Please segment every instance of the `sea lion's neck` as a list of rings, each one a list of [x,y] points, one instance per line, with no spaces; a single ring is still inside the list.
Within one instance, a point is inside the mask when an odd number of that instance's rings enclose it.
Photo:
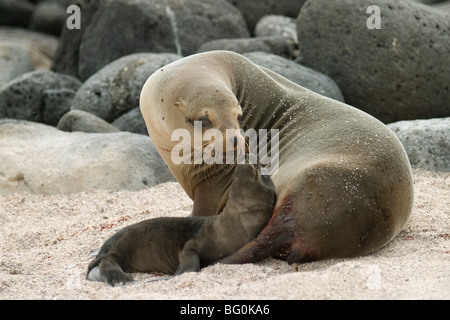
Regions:
[[[283,127],[280,121],[294,104],[296,108],[295,112],[300,112],[306,105],[303,106],[298,104],[298,92],[304,90],[306,93],[308,90],[301,87],[281,76],[265,68],[258,66],[242,56],[235,56],[233,63],[228,64],[233,71],[229,73],[231,81],[231,89],[237,98],[243,110],[244,119],[243,124],[244,131],[249,128],[256,129],[270,129]]]
[[[191,176],[190,186],[192,185],[191,189],[193,192],[193,197],[194,205],[192,215],[195,216],[209,216],[219,214],[223,209],[228,199],[229,189],[233,179],[232,178],[235,169],[229,165],[222,165],[221,168],[215,169],[214,173],[210,172],[202,172]]]

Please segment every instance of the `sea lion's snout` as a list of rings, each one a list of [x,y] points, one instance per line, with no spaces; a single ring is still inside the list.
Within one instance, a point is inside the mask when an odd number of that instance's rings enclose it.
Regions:
[[[249,180],[253,180],[257,179],[259,174],[258,174],[257,170],[254,165],[250,164],[239,164],[237,165],[236,174],[236,179],[238,179],[242,181]]]
[[[253,184],[264,186],[263,188],[270,190],[274,193],[276,193],[276,189],[274,183],[269,175],[262,174],[262,168],[259,162],[258,164],[245,164],[237,165],[236,173],[235,177],[239,182],[241,184],[246,184],[249,186]]]

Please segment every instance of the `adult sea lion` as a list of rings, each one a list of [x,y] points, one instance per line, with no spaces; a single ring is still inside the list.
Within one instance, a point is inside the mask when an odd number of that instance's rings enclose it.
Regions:
[[[258,236],[237,252],[222,261],[226,263],[243,263],[257,261],[273,255],[285,259],[290,263],[337,257],[346,257],[368,254],[385,245],[402,230],[409,218],[413,202],[413,185],[411,167],[403,147],[395,135],[380,121],[355,108],[312,92],[267,69],[258,66],[241,55],[225,51],[213,51],[186,57],[165,66],[149,77],[141,92],[140,105],[151,139],[174,176],[194,201],[193,216],[219,212],[227,200],[233,167],[227,164],[215,165],[213,171],[209,165],[174,164],[170,153],[178,141],[171,141],[171,133],[179,127],[194,133],[192,120],[208,120],[206,125],[222,130],[229,128],[279,129],[279,169],[272,177],[277,190],[278,200],[271,220]]]
[[[124,272],[150,272],[154,271],[178,275],[185,272],[198,271],[203,267],[211,264],[235,252],[252,239],[257,236],[270,219],[277,198],[274,184],[269,176],[259,174],[259,167],[249,164],[238,165],[230,190],[230,198],[221,214],[207,217],[165,217],[146,220],[126,227],[120,230],[106,241],[100,250],[97,256],[88,266],[87,279],[94,281],[104,281],[111,285],[133,281],[132,277]]]

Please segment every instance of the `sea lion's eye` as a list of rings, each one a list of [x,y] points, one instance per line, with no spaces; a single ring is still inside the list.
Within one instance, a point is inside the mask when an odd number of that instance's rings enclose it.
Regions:
[[[237,120],[240,125],[241,125],[243,121],[243,117],[242,114],[240,114],[237,116]]]
[[[204,127],[211,128],[213,125],[210,119],[206,116],[200,118],[197,120],[202,122],[202,127]]]
[[[194,126],[195,124],[195,122],[200,121],[202,125],[202,127],[211,128],[213,125],[210,119],[206,116],[200,118],[197,120],[192,119],[194,118],[186,117],[186,123],[188,123]]]

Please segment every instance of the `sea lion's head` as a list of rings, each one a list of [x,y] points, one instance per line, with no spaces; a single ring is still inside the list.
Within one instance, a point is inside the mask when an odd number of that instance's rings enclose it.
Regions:
[[[230,66],[226,63],[203,60],[197,60],[193,56],[171,63],[153,73],[145,83],[140,95],[140,108],[148,130],[151,140],[166,164],[191,198],[195,198],[195,191],[206,179],[210,184],[212,179],[218,177],[215,181],[217,191],[215,195],[211,195],[210,200],[197,201],[197,204],[205,204],[199,211],[219,211],[227,200],[225,195],[230,183],[230,178],[234,171],[233,167],[247,150],[245,138],[240,130],[244,116],[239,101],[234,92],[236,83],[230,77]],[[194,58],[194,63],[188,62]]]
[[[268,206],[273,207],[277,200],[276,188],[270,176],[262,174],[260,165],[248,164],[239,164],[236,169],[234,179],[232,184],[230,197],[237,199],[244,199],[245,206],[249,208],[252,207],[256,208],[259,206]]]
[[[190,134],[191,138],[190,143],[193,152],[199,145],[198,140],[201,137],[201,147],[204,152],[203,156],[206,163],[214,161],[207,156],[226,158],[227,154],[238,152],[245,152],[245,141],[240,131],[242,122],[242,109],[237,99],[231,90],[219,82],[213,83],[201,82],[199,83],[191,83],[188,90],[178,90],[178,94],[170,97],[167,106],[167,110],[170,114],[170,127],[173,129],[186,129]]]

